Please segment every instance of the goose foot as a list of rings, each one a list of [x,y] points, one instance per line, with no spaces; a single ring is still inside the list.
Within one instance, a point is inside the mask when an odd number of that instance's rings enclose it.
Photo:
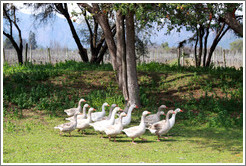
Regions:
[[[114,142],[116,142],[115,137],[114,138]]]
[[[132,144],[137,144],[136,141],[135,143],[133,138],[132,140]]]
[[[158,142],[160,142],[160,139],[157,139]]]

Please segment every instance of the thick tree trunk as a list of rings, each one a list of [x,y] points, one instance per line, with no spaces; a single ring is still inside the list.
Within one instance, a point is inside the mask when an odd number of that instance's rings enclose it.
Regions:
[[[234,12],[229,12],[225,14],[223,18],[220,19],[227,24],[231,29],[235,31],[235,33],[239,34],[242,38],[243,36],[243,26],[240,22],[236,20]]]
[[[210,19],[208,27],[206,29],[206,35],[204,39],[204,51],[203,64],[204,68],[206,65],[206,60],[207,56],[206,58],[207,54],[207,42],[209,34],[210,25],[211,23],[211,19]]]
[[[125,34],[124,21],[124,17],[120,11],[119,10],[116,14],[116,28],[117,46],[117,61],[119,70],[118,79],[119,83],[119,87],[122,89],[123,95],[125,100],[128,100],[129,96],[128,98],[127,78],[126,67],[126,51]]]
[[[111,59],[111,63],[113,67],[114,70],[118,72],[117,66],[116,51],[116,47],[113,36],[110,26],[108,22],[108,20],[107,16],[103,14],[100,14],[96,16],[96,17],[98,21],[98,22],[103,30],[105,37],[106,42],[109,50],[109,52]]]
[[[139,106],[140,106],[140,102],[139,89],[137,77],[136,63],[135,46],[135,38],[134,19],[134,15],[132,11],[129,11],[127,16],[126,17],[126,54],[127,72],[127,78],[128,88],[129,98],[130,104],[136,103],[135,104]]]

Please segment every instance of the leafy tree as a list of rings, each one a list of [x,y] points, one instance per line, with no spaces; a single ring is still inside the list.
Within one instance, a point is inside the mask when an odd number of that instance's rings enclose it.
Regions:
[[[169,46],[168,42],[165,42],[161,44],[162,48],[166,49],[164,50],[169,50]]]
[[[10,49],[14,48],[9,38],[5,38],[4,42],[3,43],[3,47],[6,49]]]
[[[31,48],[33,49],[36,49],[37,47],[36,36],[34,32],[30,31],[29,34],[28,42],[30,46],[31,44]]]
[[[3,33],[11,42],[13,46],[17,53],[18,61],[22,66],[23,62],[23,58],[22,54],[23,48],[23,43],[21,30],[18,24],[19,21],[17,17],[16,16],[16,12],[18,9],[11,3],[3,3],[3,18],[6,19],[7,22],[4,28]],[[17,30],[18,34],[18,41],[15,40],[13,36],[13,30],[14,26]]]
[[[231,43],[230,44],[230,50],[235,51],[237,51],[242,52],[243,50],[243,40],[241,39],[239,39]]]
[[[136,4],[97,4],[93,3],[90,5],[86,3],[78,3],[79,6],[87,10],[94,17],[101,27],[105,36],[105,41],[106,41],[111,59],[111,63],[115,72],[116,72],[116,76],[119,86],[122,90],[125,100],[128,100],[130,104],[136,103],[134,104],[140,105],[140,101],[139,88],[137,80],[136,62],[135,45],[135,27],[134,22],[135,8]],[[115,11],[116,15],[116,38],[115,40],[109,24],[109,19]]]

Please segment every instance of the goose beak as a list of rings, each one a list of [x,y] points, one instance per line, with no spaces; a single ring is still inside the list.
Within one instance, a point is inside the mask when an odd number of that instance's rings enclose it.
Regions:
[[[111,106],[109,104],[106,106]]]
[[[82,101],[85,102],[86,102],[86,100]]]
[[[89,106],[88,106],[89,108],[91,107]]]
[[[124,110],[120,108],[119,111],[123,111]]]
[[[171,113],[174,114],[175,114],[175,112]]]
[[[182,112],[184,111],[180,109],[180,112]]]
[[[115,106],[118,107],[118,105]]]
[[[146,113],[149,114],[151,114],[151,112]]]
[[[96,109],[93,109],[93,111],[96,111]]]
[[[135,108],[139,108],[137,105]]]

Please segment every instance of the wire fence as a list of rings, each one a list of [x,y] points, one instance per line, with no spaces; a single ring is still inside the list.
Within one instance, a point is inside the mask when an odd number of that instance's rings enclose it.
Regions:
[[[64,62],[70,60],[78,61],[82,61],[80,56],[78,50],[58,49],[37,49],[35,50],[28,50],[26,57],[24,52],[23,55],[23,62],[27,61],[36,64],[41,64],[50,63],[54,64],[60,62]],[[215,67],[222,66],[239,68],[243,66],[243,54],[242,52],[218,49],[214,51],[211,61]],[[172,61],[176,60],[178,55],[177,50],[173,49],[169,50],[166,50],[160,47],[155,48],[150,48],[147,56],[140,56],[137,60],[138,63],[143,63],[143,62],[147,63],[154,62],[164,63],[166,64]],[[4,61],[7,61],[10,65],[18,63],[17,54],[14,49],[4,49]],[[185,56],[181,58],[181,65],[195,65],[194,56],[191,50],[187,52]],[[103,62],[108,64],[110,61],[110,57],[107,53],[104,57]],[[88,52],[89,60],[90,58],[90,52]]]

